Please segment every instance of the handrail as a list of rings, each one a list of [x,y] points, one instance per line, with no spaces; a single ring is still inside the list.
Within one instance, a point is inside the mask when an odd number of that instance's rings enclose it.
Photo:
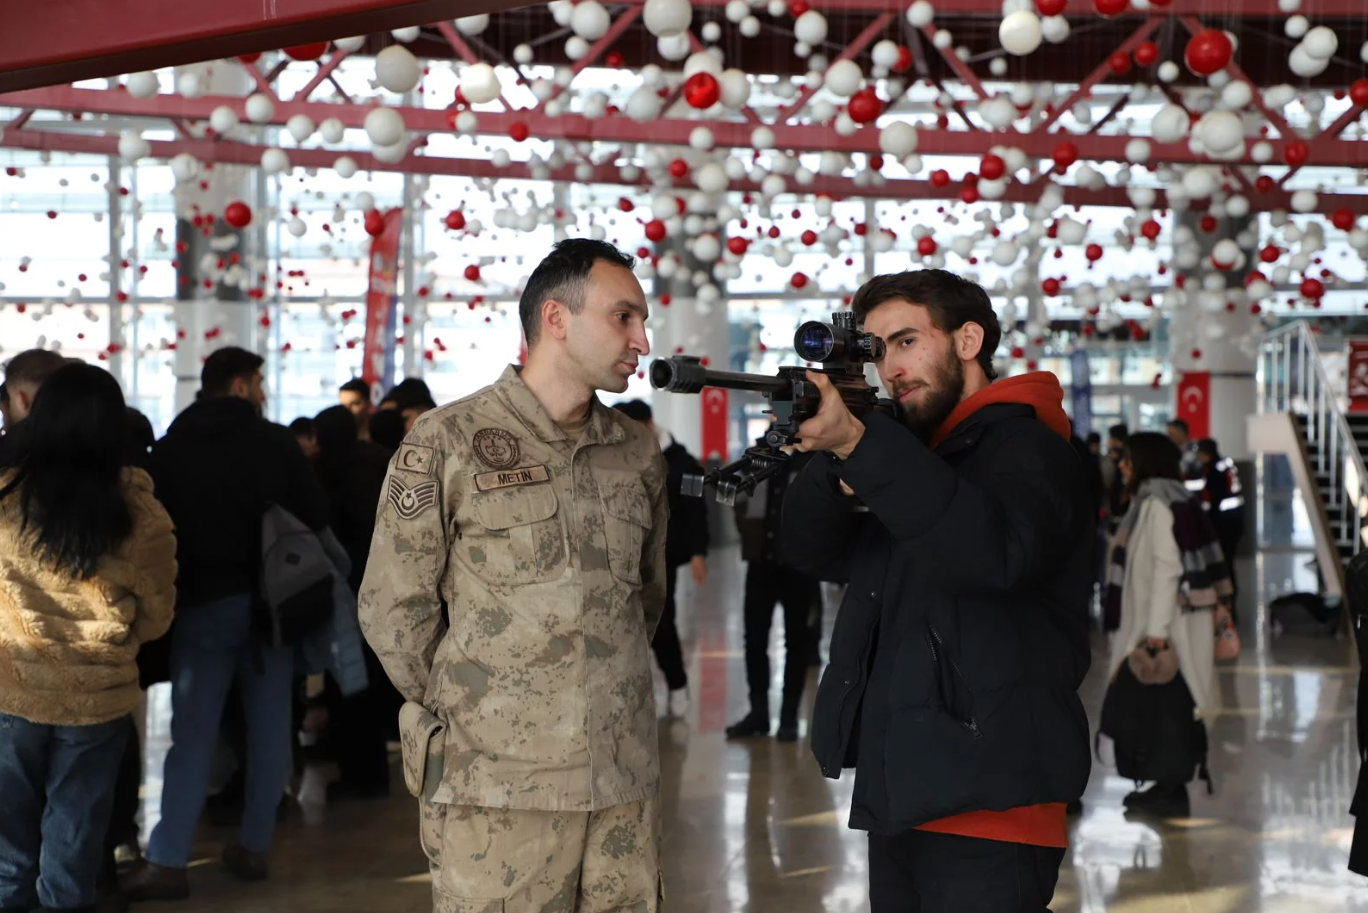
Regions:
[[[1284,325],[1265,334],[1261,342],[1257,373],[1259,413],[1284,412],[1305,417],[1308,452],[1316,470],[1329,476],[1329,502],[1325,506],[1327,515],[1351,533],[1351,555],[1364,549],[1363,529],[1368,510],[1362,487],[1368,480],[1368,472],[1336,393],[1329,381],[1317,342],[1306,321],[1299,320]]]

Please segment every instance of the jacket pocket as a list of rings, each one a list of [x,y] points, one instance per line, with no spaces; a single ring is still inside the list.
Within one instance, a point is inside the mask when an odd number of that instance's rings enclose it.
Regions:
[[[974,711],[974,701],[972,691],[958,664],[951,655],[943,639],[934,625],[927,625],[926,639],[933,663],[934,675],[942,704],[948,713],[977,739],[982,736]]]
[[[614,473],[612,477],[600,479],[599,486],[604,518],[604,532],[610,569],[615,577],[628,584],[637,585],[641,583],[641,559],[647,533],[653,520],[650,502],[638,475],[630,473]]]
[[[457,553],[466,567],[478,578],[488,583],[504,585],[540,582],[556,578],[566,569],[567,555],[562,519],[555,490],[549,482],[534,485],[476,493],[470,497],[470,516],[473,522],[463,523],[457,534]]]

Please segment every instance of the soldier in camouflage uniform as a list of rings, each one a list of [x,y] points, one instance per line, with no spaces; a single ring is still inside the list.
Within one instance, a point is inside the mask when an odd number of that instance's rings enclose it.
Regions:
[[[363,632],[407,702],[401,717],[406,782],[421,802],[421,843],[430,860],[436,913],[544,913],[656,912],[660,905],[657,735],[649,646],[665,598],[666,469],[650,431],[600,404],[594,390],[622,391],[647,351],[645,297],[627,258],[610,245],[582,239],[561,242],[529,278],[519,309],[530,352],[524,369],[509,367],[493,386],[421,417],[391,461],[360,599]]]

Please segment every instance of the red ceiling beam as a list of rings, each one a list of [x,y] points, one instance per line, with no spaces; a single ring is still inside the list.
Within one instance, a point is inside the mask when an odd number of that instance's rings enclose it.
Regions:
[[[384,163],[365,153],[301,149],[287,152],[293,167],[331,168],[340,154],[350,155],[363,170],[456,176],[496,180],[534,179],[525,161],[498,167],[488,160],[411,154],[396,163]],[[820,176],[798,190],[805,194],[824,194],[836,199],[872,197],[883,200],[925,201],[958,200],[958,186],[938,187],[923,179],[888,179],[880,186],[859,186],[852,179]],[[118,136],[24,129],[7,131],[0,138],[0,148],[113,156],[118,154]],[[204,162],[258,167],[265,147],[213,140],[150,141],[152,158],[168,159],[183,151]],[[1064,205],[1133,208],[1125,188],[1112,186],[1098,191],[1063,185]],[[1319,194],[1317,212],[1328,213],[1343,207],[1358,215],[1368,214],[1368,194],[1325,194]],[[628,182],[614,164],[596,164],[590,183],[646,188],[654,185],[645,177]],[[1030,204],[1037,202],[1042,188],[1012,181],[1000,202]],[[1281,190],[1254,196],[1261,209],[1290,209],[1290,194]],[[550,171],[550,180],[583,183],[572,166]],[[730,183],[731,191],[759,193],[759,186],[748,180]],[[674,181],[673,186],[682,192],[693,189],[688,181]],[[1163,190],[1157,192],[1156,209],[1167,208]]]
[[[523,0],[217,0],[207,3],[182,0],[139,0],[130,3],[105,0],[39,0],[6,4],[0,32],[0,91],[42,86],[227,57],[354,35],[361,35],[481,13],[492,13],[527,5]]]
[[[632,143],[655,145],[688,145],[690,132],[701,124],[711,128],[717,147],[751,149],[753,125],[743,121],[702,121],[668,118],[640,124],[622,115],[591,120],[570,113],[551,118],[537,111],[478,112],[478,132],[487,135],[506,135],[515,122],[525,123],[535,139]],[[0,94],[0,105],[70,112],[160,118],[179,117],[203,121],[220,105],[231,106],[245,120],[243,97],[203,97],[192,99],[166,93],[145,99],[130,97],[126,91],[54,87]],[[1094,135],[1059,133],[976,132],[922,129],[917,152],[924,154],[981,156],[990,145],[1015,146],[1031,157],[1049,159],[1060,140],[1067,137],[1075,144],[1083,161],[1124,161],[1129,135]],[[878,153],[878,130],[867,126],[846,137],[823,125],[773,125],[776,147],[797,152],[835,151],[849,153]],[[1307,140],[1311,166],[1368,167],[1368,142],[1321,136]],[[277,102],[271,124],[282,125],[295,113],[305,113],[316,123],[333,116],[352,128],[361,128],[369,106],[289,101]],[[399,109],[410,132],[450,133],[445,110],[405,107]],[[1209,163],[1208,158],[1194,154],[1186,143],[1166,144],[1152,143],[1152,163]],[[1274,150],[1274,161],[1280,161],[1286,139],[1269,140]],[[1240,163],[1253,164],[1247,157]]]
[[[1201,0],[1173,0],[1162,8],[1156,7],[1151,11],[1141,11],[1129,8],[1117,18],[1137,18],[1152,15],[1196,14],[1219,15],[1225,17],[1255,17],[1286,18],[1287,14],[1279,10],[1278,0]],[[936,19],[952,19],[968,16],[980,16],[1002,19],[1002,0],[935,0]],[[1317,22],[1327,18],[1362,18],[1364,14],[1363,0],[1304,0],[1298,12]],[[833,14],[895,10],[901,14],[910,4],[909,0],[823,0],[819,7],[824,13]],[[1090,0],[1075,0],[1066,11],[1070,19],[1080,21],[1097,18]],[[691,0],[694,7],[724,7],[728,0]]]

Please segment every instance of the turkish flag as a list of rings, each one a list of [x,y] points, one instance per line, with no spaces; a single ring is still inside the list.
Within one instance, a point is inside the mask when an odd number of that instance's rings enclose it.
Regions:
[[[1180,376],[1176,389],[1176,417],[1187,423],[1190,436],[1194,440],[1210,437],[1210,374],[1206,372],[1187,372]]]
[[[726,461],[728,453],[727,441],[728,419],[728,391],[722,388],[708,387],[701,392],[701,461],[717,460]]]
[[[1347,360],[1349,412],[1368,412],[1368,343],[1358,342],[1351,342]]]

